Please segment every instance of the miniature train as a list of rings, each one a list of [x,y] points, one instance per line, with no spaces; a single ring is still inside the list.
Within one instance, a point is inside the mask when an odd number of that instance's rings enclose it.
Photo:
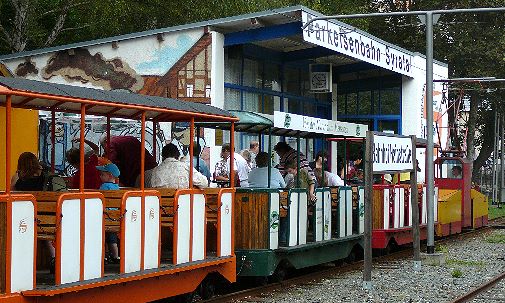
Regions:
[[[168,298],[189,301],[195,291],[204,299],[213,295],[213,283],[223,279],[231,284],[239,277],[261,277],[282,280],[289,268],[301,268],[339,260],[353,260],[362,254],[364,222],[364,192],[361,186],[324,187],[316,190],[316,203],[309,203],[306,190],[296,189],[287,190],[234,188],[173,190],[167,189],[125,189],[114,191],[84,191],[82,184],[80,190],[65,192],[14,192],[9,189],[9,163],[6,175],[7,190],[0,197],[0,245],[2,253],[0,260],[0,302],[88,302],[96,300],[112,302],[145,302]],[[225,111],[204,105],[188,106],[169,99],[113,92],[106,92],[27,80],[0,78],[0,99],[6,110],[6,162],[10,163],[11,128],[10,112],[12,107],[55,110],[81,113],[81,126],[87,114],[145,120],[188,121],[194,135],[194,121],[230,124],[233,149],[234,126],[240,123],[239,119]],[[463,179],[455,180],[440,175],[436,180],[436,231],[439,236],[460,232],[463,228],[478,227],[487,224],[487,199],[470,187],[467,161],[451,157],[463,167]],[[375,185],[373,203],[374,215],[373,248],[384,249],[393,243],[400,245],[411,242],[410,230],[409,187],[405,185]],[[104,236],[106,231],[120,232],[120,265],[104,265]],[[55,241],[55,275],[50,274],[43,241]],[[420,225],[426,224],[426,199],[424,187],[419,186]],[[81,145],[85,135],[81,130]],[[445,160],[439,159],[437,164],[443,164]]]

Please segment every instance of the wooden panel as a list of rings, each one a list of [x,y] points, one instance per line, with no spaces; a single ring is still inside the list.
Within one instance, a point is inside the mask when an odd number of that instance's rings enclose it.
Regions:
[[[380,189],[374,189],[373,192],[373,206],[372,204],[373,216],[372,229],[383,229],[384,217],[384,212],[383,208],[384,204],[384,190]]]
[[[234,206],[235,208],[235,245],[237,249],[264,249],[268,248],[269,224],[269,192],[250,192],[248,193],[236,193]]]
[[[0,278],[0,293],[6,293],[6,282],[4,277],[6,277],[6,251],[7,229],[7,214],[6,203],[0,203]]]

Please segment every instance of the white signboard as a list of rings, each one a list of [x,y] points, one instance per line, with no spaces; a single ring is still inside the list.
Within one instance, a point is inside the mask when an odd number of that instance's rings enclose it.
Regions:
[[[412,140],[408,137],[402,137],[390,136],[374,134],[373,161],[373,172],[396,171],[404,171],[413,169],[413,163],[415,156],[413,158],[412,149]]]
[[[352,27],[339,22],[327,20],[319,20],[311,23],[303,32],[303,37],[305,41],[330,49],[349,56],[395,72],[411,77],[413,77],[413,70],[412,66],[413,54],[400,48],[387,43],[377,38],[365,35],[357,31],[352,30]],[[319,16],[302,11],[302,21],[304,25],[310,20]]]
[[[274,113],[274,127],[315,133],[339,136],[360,137],[364,138],[368,129],[367,125],[358,124],[324,119],[288,113],[276,111]]]

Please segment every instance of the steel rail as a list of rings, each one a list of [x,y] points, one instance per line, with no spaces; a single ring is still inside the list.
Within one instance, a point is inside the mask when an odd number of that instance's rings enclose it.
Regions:
[[[477,297],[478,295],[483,293],[493,287],[499,282],[503,279],[505,278],[505,272],[502,273],[496,276],[491,280],[485,283],[478,287],[473,289],[469,292],[449,302],[452,303],[459,303],[468,302]]]
[[[363,267],[363,259],[350,264],[330,268],[297,276],[283,281],[246,289],[223,295],[219,295],[207,300],[199,301],[203,303],[223,302],[231,302],[253,296],[261,296],[261,294],[268,293],[277,290],[284,289],[288,287],[296,285],[312,283],[319,280],[333,275],[346,273]],[[504,218],[498,218],[489,221],[488,226],[481,228],[451,235],[436,241],[437,244],[445,243],[451,241],[457,240],[462,237],[470,236],[479,233],[483,233],[499,226],[505,222]],[[412,256],[413,252],[412,248],[407,248],[387,255],[374,257],[374,268],[380,268],[380,262],[389,261],[404,257],[408,257]],[[454,301],[453,303],[466,302],[464,301]]]

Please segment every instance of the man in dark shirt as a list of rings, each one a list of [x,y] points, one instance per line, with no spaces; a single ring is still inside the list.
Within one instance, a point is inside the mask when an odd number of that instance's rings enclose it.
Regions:
[[[105,150],[105,155],[112,163],[116,164],[121,172],[119,179],[121,185],[134,188],[137,177],[140,173],[141,159],[141,142],[136,138],[132,136],[110,136],[109,149],[107,151],[107,142],[106,137],[102,137],[101,143]],[[149,170],[154,168],[158,165],[155,159],[145,148],[145,170]]]
[[[315,183],[316,179],[312,169],[309,165],[309,163],[303,153],[299,153],[294,149],[289,146],[286,142],[281,141],[276,144],[273,150],[279,155],[280,159],[279,163],[278,168],[282,176],[285,177],[288,173],[286,169],[286,164],[291,161],[297,162],[298,154],[300,158],[300,168],[306,170]]]

